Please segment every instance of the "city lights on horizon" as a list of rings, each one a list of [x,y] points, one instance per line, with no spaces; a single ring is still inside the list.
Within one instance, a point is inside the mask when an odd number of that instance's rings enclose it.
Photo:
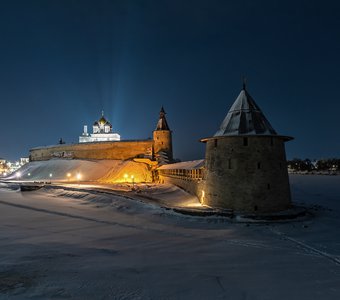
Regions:
[[[0,157],[0,176],[7,176],[11,174],[12,174],[16,177],[17,177],[16,172],[24,165],[29,162],[29,159],[27,158],[20,158],[20,160],[14,162],[8,161],[5,159],[1,159]],[[22,174],[21,174],[20,177],[24,175]]]

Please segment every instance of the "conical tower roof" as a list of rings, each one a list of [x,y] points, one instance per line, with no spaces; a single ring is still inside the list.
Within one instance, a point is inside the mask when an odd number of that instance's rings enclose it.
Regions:
[[[276,131],[275,131],[258,106],[250,95],[244,87],[230,109],[222,123],[219,130],[215,133],[214,137],[223,136],[248,135],[277,135]]]
[[[166,113],[162,105],[160,112],[160,114],[159,119],[157,123],[156,130],[170,130],[165,116],[166,114]]]

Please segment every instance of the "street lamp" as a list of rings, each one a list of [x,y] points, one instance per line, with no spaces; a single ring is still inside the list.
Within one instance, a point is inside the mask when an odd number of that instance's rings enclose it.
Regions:
[[[124,174],[124,178],[126,183],[127,183],[128,175],[129,174]]]
[[[134,177],[135,176],[131,175],[132,185],[133,190],[134,188]]]

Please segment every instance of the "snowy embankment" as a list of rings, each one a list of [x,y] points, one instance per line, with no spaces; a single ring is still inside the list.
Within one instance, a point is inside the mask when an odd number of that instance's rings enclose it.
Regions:
[[[8,180],[35,181],[49,181],[53,182],[57,181],[62,182],[88,181],[109,182],[123,182],[127,180],[131,181],[130,176],[128,179],[124,178],[125,174],[133,175],[136,180],[144,182],[151,181],[151,175],[147,168],[146,164],[133,162],[134,161],[110,160],[88,160],[66,159],[53,159],[45,161],[34,161],[25,165],[16,172],[7,177]]]
[[[314,217],[297,222],[262,224],[233,224],[222,218],[202,218],[179,215],[154,205],[112,194],[60,189],[51,189],[22,193],[0,187],[0,299],[166,299],[215,299],[308,300],[312,299],[333,300],[340,299],[340,200],[340,186],[338,177],[292,175],[291,179],[293,200],[313,208]]]

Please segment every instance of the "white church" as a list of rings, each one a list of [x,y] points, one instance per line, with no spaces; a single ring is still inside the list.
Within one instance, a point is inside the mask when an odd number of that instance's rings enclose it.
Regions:
[[[84,125],[84,130],[82,134],[79,138],[79,143],[97,142],[106,141],[120,141],[120,135],[117,133],[113,133],[112,130],[112,126],[110,122],[104,117],[104,113],[102,111],[102,115],[99,120],[94,122],[93,127],[93,133],[89,135],[87,125]]]

